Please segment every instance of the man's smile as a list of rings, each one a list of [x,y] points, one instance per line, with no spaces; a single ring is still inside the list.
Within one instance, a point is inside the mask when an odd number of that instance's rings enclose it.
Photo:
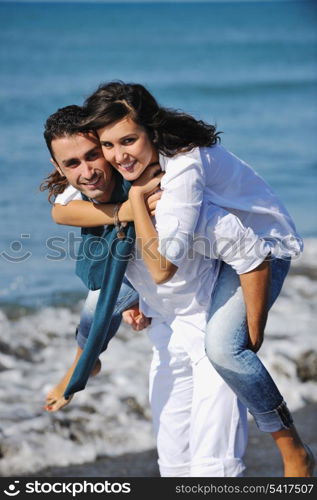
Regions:
[[[95,187],[101,182],[103,178],[102,174],[95,174],[92,179],[88,180],[90,181],[81,182],[78,184],[83,185],[89,187]]]

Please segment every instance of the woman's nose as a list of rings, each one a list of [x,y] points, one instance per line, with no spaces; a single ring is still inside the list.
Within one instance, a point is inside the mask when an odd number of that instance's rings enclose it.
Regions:
[[[121,163],[126,159],[127,155],[127,154],[122,146],[117,146],[115,149],[114,154],[115,152],[115,160],[117,163]]]

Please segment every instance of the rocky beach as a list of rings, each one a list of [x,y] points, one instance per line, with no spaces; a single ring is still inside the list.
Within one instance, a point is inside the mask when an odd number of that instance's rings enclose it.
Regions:
[[[0,476],[28,475],[149,476],[157,475],[156,456],[147,391],[147,377],[151,354],[151,346],[146,332],[134,332],[123,324],[102,358],[102,369],[99,375],[90,379],[86,389],[77,394],[68,406],[59,412],[50,414],[43,410],[45,396],[54,383],[58,382],[71,362],[75,351],[74,334],[82,305],[82,300],[70,307],[45,307],[34,311],[21,308],[4,308],[0,311],[1,343],[0,366],[1,428],[0,461]],[[316,452],[317,365],[316,330],[313,312],[316,308],[317,286],[315,265],[317,254],[316,239],[306,240],[304,255],[294,262],[279,299],[271,311],[266,332],[266,338],[260,352],[261,357],[276,381],[290,408],[298,417],[298,425],[305,439]],[[280,461],[269,436],[260,433],[250,420],[250,436],[246,462],[246,475],[281,475]]]

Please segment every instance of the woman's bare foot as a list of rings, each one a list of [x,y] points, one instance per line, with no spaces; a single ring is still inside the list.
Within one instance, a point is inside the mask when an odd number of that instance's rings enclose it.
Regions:
[[[78,361],[83,351],[78,347],[75,359],[72,365],[60,382],[54,387],[49,391],[46,397],[46,405],[42,408],[49,412],[55,412],[61,409],[71,402],[73,395],[67,399],[64,398],[64,393],[74,371]],[[101,368],[101,363],[99,359],[98,359],[91,373],[92,377],[96,375],[100,372]]]
[[[290,461],[285,463],[284,468],[284,477],[312,477],[314,468],[315,462],[314,456],[309,448],[305,444],[303,449],[299,450],[295,456],[294,454]]]
[[[313,454],[309,447],[301,441],[294,425],[292,425],[289,429],[285,429],[271,434],[276,443],[282,455],[284,466],[284,477],[312,477],[315,464],[315,459]]]

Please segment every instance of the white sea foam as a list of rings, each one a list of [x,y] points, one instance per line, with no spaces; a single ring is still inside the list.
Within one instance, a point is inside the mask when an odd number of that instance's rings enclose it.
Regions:
[[[103,355],[103,369],[96,379],[91,379],[86,390],[77,394],[69,406],[61,413],[47,413],[42,408],[46,392],[60,379],[71,362],[76,347],[74,334],[79,315],[63,308],[46,308],[31,316],[26,316],[16,321],[9,321],[1,312],[0,323],[3,334],[4,352],[0,358],[0,396],[3,403],[0,414],[2,437],[0,467],[0,475],[10,475],[34,472],[46,466],[75,464],[93,460],[99,455],[111,455],[131,451],[139,451],[155,446],[152,431],[147,398],[147,376],[151,348],[146,334],[135,334],[123,328],[112,341],[110,350]]]
[[[2,402],[0,414],[1,427],[0,474],[6,476],[33,473],[47,466],[59,466],[92,461],[98,456],[145,450],[155,446],[148,400],[147,377],[151,355],[151,346],[146,333],[136,333],[123,326],[110,344],[108,351],[102,355],[103,366],[101,374],[90,380],[86,390],[78,393],[68,407],[61,412],[49,414],[42,409],[47,391],[60,379],[71,362],[75,351],[74,333],[79,317],[80,303],[76,312],[66,308],[47,307],[15,320],[9,320],[4,312],[0,310],[0,320],[2,351],[0,358],[0,395]],[[264,344],[259,354],[276,382],[291,410],[296,410],[310,401],[317,401],[317,376],[304,382],[299,370],[300,358],[307,356],[309,351],[317,353],[315,322],[312,309],[316,307],[317,291],[316,268],[317,240],[307,240],[304,256],[293,264],[291,273],[286,281],[281,295],[270,314]]]

